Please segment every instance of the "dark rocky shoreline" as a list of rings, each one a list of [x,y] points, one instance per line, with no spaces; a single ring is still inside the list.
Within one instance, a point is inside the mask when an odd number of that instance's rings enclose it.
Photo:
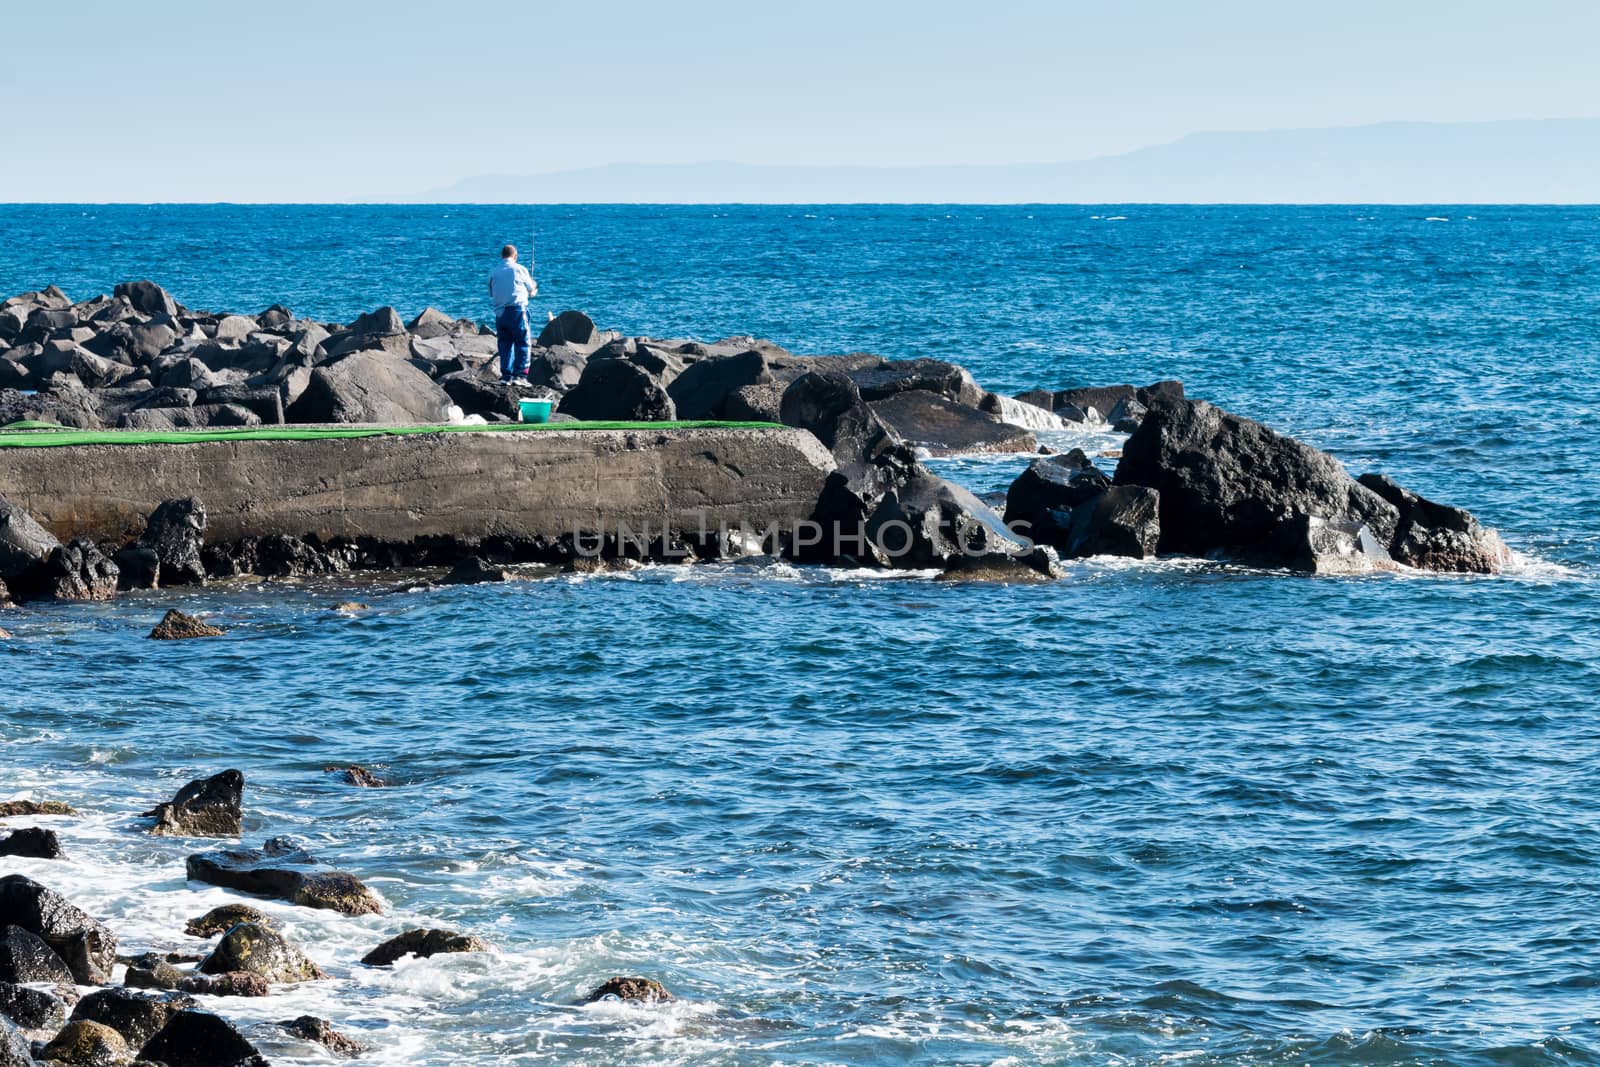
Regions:
[[[551,540],[322,538],[303,530],[208,543],[204,493],[163,503],[131,544],[57,539],[0,497],[0,600],[103,600],[122,590],[186,585],[245,575],[276,578],[407,567],[450,568],[472,559],[479,577],[508,562],[580,567],[617,559],[672,562],[764,555],[811,563],[940,570],[954,576],[1029,578],[1057,576],[1061,557],[1176,554],[1217,557],[1310,573],[1363,573],[1402,567],[1492,574],[1510,559],[1504,544],[1466,512],[1425,500],[1376,473],[1352,479],[1335,458],[1185,395],[1180,382],[1032,391],[1009,397],[986,391],[959,365],[934,359],[889,360],[867,354],[796,356],[769,342],[739,337],[711,344],[619,336],[572,310],[552,320],[538,337],[530,382],[506,386],[496,380],[493,337],[476,324],[428,309],[407,322],[389,307],[341,325],[310,321],[278,305],[252,316],[190,311],[152,282],[134,282],[78,304],[53,287],[0,302],[0,426],[26,420],[82,428],[162,429],[285,424],[514,422],[519,397],[549,397],[560,421],[712,419],[773,422],[809,431],[834,457],[807,528],[695,540],[667,535],[632,541],[599,531]],[[1131,434],[1113,474],[1082,453],[1038,458],[1011,486],[1002,515],[923,466],[922,457],[973,452],[1041,452],[1033,431],[1077,425]]]
[[[381,912],[383,902],[352,873],[326,868],[292,841],[273,838],[258,848],[232,846],[191,853],[186,864],[188,881],[224,887],[247,897],[190,919],[181,933],[198,941],[194,951],[165,952],[124,944],[112,929],[42,883],[19,873],[0,877],[0,1067],[264,1067],[267,1061],[242,1029],[201,1006],[195,997],[271,997],[275,990],[329,977],[282,933],[277,922],[246,901],[263,897],[352,916]],[[189,839],[237,839],[243,831],[244,775],[231,769],[186,785],[173,799],[146,813],[151,834]],[[388,968],[403,958],[494,951],[487,941],[452,929],[413,928],[386,939],[350,965]],[[301,1015],[270,1026],[280,1037],[319,1046],[340,1058],[355,1058],[370,1050],[367,1044],[335,1029],[328,1020]],[[650,1004],[671,1001],[671,994],[654,979],[615,975],[589,992],[580,1002],[618,999]],[[0,853],[49,861],[62,856],[53,831],[25,826],[0,836]],[[0,804],[0,818],[75,817],[71,807],[51,801],[10,801]],[[354,788],[381,788],[381,781],[363,768],[345,768],[346,782]]]

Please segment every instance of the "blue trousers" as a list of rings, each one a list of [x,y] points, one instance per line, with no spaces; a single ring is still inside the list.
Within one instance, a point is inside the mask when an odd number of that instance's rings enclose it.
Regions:
[[[526,376],[530,369],[529,334],[525,305],[511,305],[498,310],[495,317],[498,355],[501,381],[508,381],[517,376]]]

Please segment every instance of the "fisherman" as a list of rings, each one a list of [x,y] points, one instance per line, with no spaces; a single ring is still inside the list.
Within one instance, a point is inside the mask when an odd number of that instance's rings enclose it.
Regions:
[[[508,384],[518,379],[526,379],[530,369],[530,343],[526,301],[538,292],[537,284],[526,269],[518,261],[518,250],[513,244],[505,244],[501,250],[501,264],[490,273],[489,290],[494,309],[501,384]]]

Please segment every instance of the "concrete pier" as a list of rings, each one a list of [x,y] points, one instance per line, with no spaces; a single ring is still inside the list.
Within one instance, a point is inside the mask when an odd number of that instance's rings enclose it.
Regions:
[[[208,510],[208,541],[224,542],[276,534],[405,542],[424,537],[448,537],[471,545],[487,538],[554,539],[575,534],[614,533],[618,525],[688,536],[706,528],[789,526],[808,517],[834,461],[812,434],[795,429],[697,428],[657,430],[561,430],[465,432],[341,439],[212,441],[194,443],[0,448],[0,493],[35,516],[55,537],[125,542],[142,532],[147,517],[163,499],[197,496]]]

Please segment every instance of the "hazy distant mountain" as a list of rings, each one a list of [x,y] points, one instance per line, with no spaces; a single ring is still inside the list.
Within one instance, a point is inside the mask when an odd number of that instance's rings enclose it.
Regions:
[[[660,203],[1036,202],[1441,203],[1600,203],[1600,118],[1463,123],[1392,123],[1346,128],[1203,133],[1121,155],[1054,164],[899,167],[775,166],[717,162],[677,165],[622,164],[528,176],[477,176],[415,197],[416,201],[499,203],[653,202]]]

